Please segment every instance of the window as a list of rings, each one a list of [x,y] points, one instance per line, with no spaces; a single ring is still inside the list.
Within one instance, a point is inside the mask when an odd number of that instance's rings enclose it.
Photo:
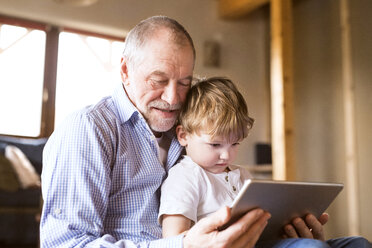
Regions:
[[[46,35],[44,31],[11,25],[0,24],[0,114],[1,118],[0,127],[0,133],[9,135],[30,136],[39,136],[40,132],[44,68],[45,47]]]
[[[103,97],[111,94],[116,84],[120,83],[120,58],[124,44],[123,39],[58,27],[47,28],[47,25],[0,16],[0,114],[1,118],[0,127],[0,134],[27,137],[45,137],[50,135],[54,128],[71,112],[96,102]]]
[[[68,32],[61,32],[59,38],[59,46],[57,74],[56,102],[55,125],[56,127],[69,113],[96,102],[103,97],[111,94],[116,84],[120,82],[120,75],[119,71],[120,65],[120,58],[123,48],[123,42],[74,33]]]

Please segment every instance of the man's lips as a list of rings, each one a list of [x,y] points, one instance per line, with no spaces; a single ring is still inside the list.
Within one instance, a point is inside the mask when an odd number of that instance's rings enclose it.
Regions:
[[[173,116],[177,114],[178,114],[179,109],[178,111],[178,109],[173,110],[169,109],[162,109],[153,107],[152,109],[156,111],[158,113],[164,116]]]
[[[165,109],[153,108],[159,111],[166,112],[174,112],[178,110],[173,110]]]

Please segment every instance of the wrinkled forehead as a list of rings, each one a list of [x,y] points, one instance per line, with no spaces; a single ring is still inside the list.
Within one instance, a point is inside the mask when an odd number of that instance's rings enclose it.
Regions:
[[[168,42],[161,38],[159,39],[155,39],[147,44],[142,50],[138,52],[138,56],[135,63],[132,65],[136,68],[140,70],[146,70],[148,75],[150,72],[157,75],[166,74],[170,77],[186,78],[192,79],[192,77],[194,66],[194,59],[191,47],[187,45],[185,46],[180,46],[171,42]]]
[[[148,52],[150,50],[156,50],[161,53],[165,51],[179,52],[181,51],[185,52],[186,50],[190,55],[188,56],[192,56],[192,59],[195,60],[195,55],[193,49],[191,45],[185,37],[181,38],[177,36],[171,34],[173,33],[166,30],[162,31],[164,32],[159,31],[157,32],[149,39],[145,42],[140,50]]]

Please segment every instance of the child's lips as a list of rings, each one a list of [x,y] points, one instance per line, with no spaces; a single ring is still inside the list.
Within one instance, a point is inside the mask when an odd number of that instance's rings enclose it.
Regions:
[[[224,166],[227,166],[227,163],[220,163],[215,165],[222,167]]]

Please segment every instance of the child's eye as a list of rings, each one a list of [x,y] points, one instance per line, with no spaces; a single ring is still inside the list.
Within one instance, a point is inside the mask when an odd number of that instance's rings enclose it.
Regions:
[[[231,145],[236,146],[237,146],[241,143],[234,143]]]
[[[213,147],[219,147],[221,145],[216,143],[215,143],[211,143],[209,144]]]

